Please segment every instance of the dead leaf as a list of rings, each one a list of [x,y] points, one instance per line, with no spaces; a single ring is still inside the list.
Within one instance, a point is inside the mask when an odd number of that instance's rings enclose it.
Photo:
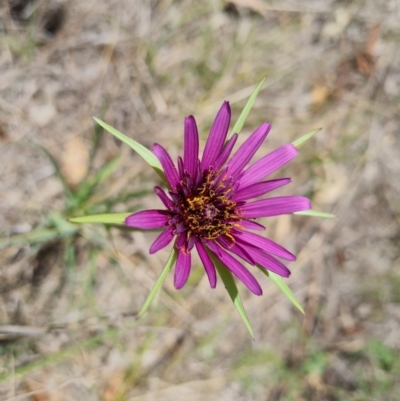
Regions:
[[[43,384],[29,378],[27,378],[25,382],[25,384],[30,395],[31,400],[36,401],[52,401],[53,399],[50,395],[46,390],[45,386]]]
[[[361,350],[365,347],[365,340],[361,338],[356,338],[356,339],[349,341],[340,341],[332,343],[330,343],[328,347],[325,348],[329,351],[330,350],[342,352],[347,354],[353,354],[360,351]]]
[[[323,84],[315,84],[311,92],[312,105],[317,106],[321,106],[325,103],[329,96],[331,92],[328,86],[327,86]]]
[[[0,139],[6,139],[7,137],[6,131],[4,129],[0,124]]]
[[[89,152],[84,141],[83,141],[81,136],[75,136],[67,142],[64,153],[62,155],[62,170],[67,180],[70,185],[74,186],[78,185],[85,176],[87,172],[89,160]]]
[[[268,10],[267,6],[263,1],[259,0],[232,0],[228,3],[232,3],[233,5],[241,7],[250,9],[250,10],[259,14],[266,18],[269,10]]]
[[[361,52],[355,56],[355,63],[357,71],[363,75],[368,77],[369,76],[373,75],[374,71],[375,63],[373,58],[370,54],[365,52]]]
[[[373,55],[377,41],[379,37],[380,29],[380,23],[375,23],[371,28],[369,32],[367,40],[365,46],[365,53],[369,54],[371,56]]]
[[[355,55],[355,63],[357,71],[363,75],[368,77],[373,75],[375,69],[375,65],[374,52],[379,36],[380,30],[380,23],[375,23],[371,28],[368,34],[363,50],[359,52]]]
[[[316,371],[313,371],[309,373],[306,378],[309,385],[311,387],[317,391],[319,392],[323,392],[325,391],[325,387],[323,382],[322,379],[321,373]]]
[[[105,401],[112,401],[118,399],[118,396],[122,394],[126,391],[126,385],[124,381],[125,373],[124,371],[118,371],[109,377],[105,386],[103,393],[102,399]]]
[[[226,379],[222,377],[215,377],[208,380],[200,380],[183,383],[178,385],[174,385],[164,389],[156,391],[148,392],[142,395],[127,399],[130,401],[150,401],[154,400],[173,401],[182,401],[186,400],[195,401],[201,401],[205,399],[216,399],[226,384]]]

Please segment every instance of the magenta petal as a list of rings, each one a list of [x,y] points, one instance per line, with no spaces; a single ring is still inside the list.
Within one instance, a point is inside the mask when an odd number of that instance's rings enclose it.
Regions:
[[[181,289],[186,283],[188,279],[190,273],[191,265],[191,256],[190,252],[186,252],[179,248],[175,269],[174,284],[176,289]]]
[[[171,158],[166,150],[159,144],[155,143],[153,146],[153,152],[159,160],[163,168],[166,177],[169,183],[173,189],[175,189],[180,180],[179,181],[179,176],[175,166]]]
[[[257,182],[275,171],[287,163],[291,160],[297,155],[298,151],[292,144],[288,144],[275,150],[267,155],[263,157],[256,162],[248,168],[240,179],[240,188],[244,188],[248,186]]]
[[[267,238],[261,236],[257,234],[241,230],[232,230],[233,235],[234,233],[235,240],[243,244],[257,247],[262,249],[267,252],[287,260],[293,261],[297,259],[294,255],[278,244]]]
[[[276,216],[284,214],[289,214],[300,211],[311,209],[311,203],[309,199],[301,196],[284,196],[280,197],[277,197],[259,200],[248,203],[240,207],[241,215],[245,218],[254,218]]]
[[[146,211],[141,211],[133,214],[129,216],[125,219],[125,225],[131,227],[143,229],[157,229],[166,226],[169,220],[169,215],[167,211],[161,210],[144,210]]]
[[[202,169],[206,169],[213,165],[217,159],[220,154],[226,138],[228,131],[230,121],[231,113],[230,107],[228,102],[224,102],[219,111],[214,121],[209,134],[205,147],[201,163]]]
[[[247,220],[243,219],[240,223],[242,227],[248,229],[253,230],[257,230],[261,231],[265,230],[265,226],[262,225],[256,222],[251,220]]]
[[[235,144],[238,137],[238,134],[234,134],[228,141],[224,146],[223,150],[214,164],[214,170],[217,171],[223,166],[228,159],[231,152]]]
[[[200,258],[202,262],[209,280],[211,288],[215,288],[217,280],[216,275],[216,270],[214,265],[210,257],[204,247],[201,241],[196,241],[196,248],[198,252]]]
[[[265,269],[284,277],[289,277],[291,273],[289,269],[281,262],[272,256],[263,251],[262,249],[248,246],[248,251],[252,256],[256,263]]]
[[[255,261],[247,251],[242,247],[236,243],[232,244],[232,240],[229,238],[222,236],[220,236],[217,240],[218,243],[225,249],[235,254],[244,260],[248,263],[252,265],[255,265]]]
[[[185,246],[186,242],[186,231],[183,231],[179,233],[177,231],[179,230],[175,230],[175,234],[180,234],[177,236],[176,247],[179,248],[183,248]]]
[[[177,160],[178,171],[180,180],[183,180],[184,176],[184,164],[183,159],[179,156]]]
[[[193,248],[197,240],[196,236],[194,235],[190,235],[187,241],[187,251],[190,252]]]
[[[184,129],[184,168],[192,177],[196,174],[199,149],[199,140],[198,131],[195,119],[192,115],[185,118]]]
[[[247,287],[256,295],[262,295],[262,291],[261,287],[255,278],[242,264],[229,254],[217,245],[211,241],[207,241],[207,245],[216,255],[227,268]]]
[[[233,176],[241,172],[251,159],[259,148],[265,139],[271,128],[271,126],[269,123],[265,122],[258,128],[254,132],[242,145],[237,151],[229,162],[228,165],[228,169],[229,173]]]
[[[163,203],[168,209],[172,209],[174,207],[174,203],[173,202],[167,195],[163,189],[157,186],[154,189],[156,194],[158,195],[160,199]]]
[[[278,179],[261,182],[248,186],[242,189],[237,191],[231,199],[236,202],[243,201],[257,197],[265,194],[269,192],[282,186],[286,185],[291,182],[290,178],[281,178],[283,179]]]
[[[173,227],[169,227],[161,233],[156,239],[151,246],[149,251],[150,255],[155,253],[166,246],[171,242],[174,237],[173,231],[174,231]]]

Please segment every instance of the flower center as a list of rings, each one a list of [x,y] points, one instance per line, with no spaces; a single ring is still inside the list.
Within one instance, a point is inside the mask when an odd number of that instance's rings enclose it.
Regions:
[[[211,171],[206,171],[203,175],[203,183],[196,188],[190,187],[186,184],[186,180],[182,182],[182,190],[178,190],[180,201],[179,224],[183,224],[187,233],[187,238],[193,235],[209,240],[213,240],[222,235],[226,235],[230,236],[230,231],[241,219],[236,210],[236,203],[226,196],[231,189],[231,184],[223,179],[216,179],[215,174]]]

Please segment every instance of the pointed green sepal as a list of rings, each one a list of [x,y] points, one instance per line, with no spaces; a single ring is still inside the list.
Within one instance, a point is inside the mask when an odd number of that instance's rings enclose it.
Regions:
[[[77,224],[87,223],[102,224],[114,224],[123,225],[125,221],[126,217],[127,217],[133,213],[115,213],[111,214],[104,214],[92,215],[77,217],[73,217],[68,219],[69,222]]]
[[[270,278],[273,282],[279,289],[292,303],[297,309],[304,314],[305,313],[303,308],[295,296],[282,277],[270,271],[269,271],[258,265],[257,266],[266,276]]]
[[[223,283],[232,301],[238,312],[246,327],[253,339],[254,339],[254,334],[249,320],[235,282],[232,274],[229,269],[210,252],[207,249],[207,251],[212,259],[214,264]]]
[[[297,148],[314,136],[316,134],[322,130],[322,128],[320,128],[315,130],[314,130],[304,135],[293,142],[292,143],[293,146]]]
[[[116,137],[129,146],[141,156],[157,173],[165,182],[166,180],[165,175],[162,168],[161,164],[155,155],[148,149],[136,141],[128,137],[122,133],[106,123],[99,119],[95,117],[93,117],[97,124],[98,124],[102,127],[107,131]]]
[[[236,133],[238,134],[240,133],[242,129],[246,119],[254,103],[256,98],[264,83],[266,79],[266,77],[264,77],[256,87],[252,93],[244,108],[241,113],[232,130],[230,134],[229,133],[229,138],[232,134]]]
[[[175,246],[174,246],[166,263],[161,273],[151,291],[146,299],[137,316],[138,319],[143,315],[150,305],[166,278],[168,274],[171,270],[176,261],[177,257],[177,250]]]
[[[303,211],[295,212],[292,214],[300,215],[316,217],[327,218],[335,218],[336,216],[332,214],[324,212],[321,212],[313,210],[305,210]]]

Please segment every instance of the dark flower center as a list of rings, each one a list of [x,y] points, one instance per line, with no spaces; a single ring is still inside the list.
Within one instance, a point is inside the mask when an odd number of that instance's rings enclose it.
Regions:
[[[177,191],[179,202],[177,205],[178,213],[178,221],[177,226],[182,227],[181,231],[186,231],[188,238],[193,235],[209,240],[213,240],[217,238],[221,235],[226,235],[230,238],[230,232],[233,227],[237,227],[240,217],[236,210],[236,203],[228,198],[228,196],[232,189],[231,181],[220,177],[218,178],[212,170],[203,172],[202,183],[196,187],[192,184],[192,180],[184,179]]]

